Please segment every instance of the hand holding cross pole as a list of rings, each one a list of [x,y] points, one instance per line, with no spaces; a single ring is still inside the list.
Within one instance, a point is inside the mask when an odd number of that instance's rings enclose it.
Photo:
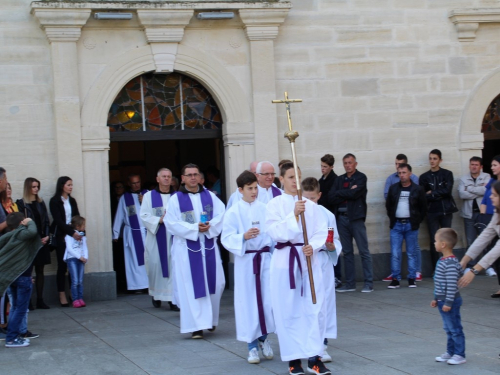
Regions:
[[[295,140],[299,135],[297,131],[293,131],[290,107],[290,103],[295,103],[302,102],[302,99],[288,99],[288,92],[284,92],[285,100],[271,100],[275,104],[284,103],[286,107],[289,131],[285,132],[284,137],[288,139],[290,143],[292,152],[292,157],[297,188],[298,199],[302,200],[301,182],[299,178],[297,160],[295,148]],[[310,256],[306,256],[311,292],[312,300],[313,304],[316,304],[316,296]],[[303,233],[304,245],[309,245],[305,217],[303,211],[300,215],[301,219]]]

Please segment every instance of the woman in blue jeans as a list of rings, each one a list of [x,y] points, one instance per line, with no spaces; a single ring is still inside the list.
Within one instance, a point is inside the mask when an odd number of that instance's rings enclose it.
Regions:
[[[78,216],[74,216],[71,220],[70,226],[82,237],[79,241],[72,236],[66,235],[65,239],[66,249],[63,260],[66,262],[68,267],[71,281],[71,291],[73,302],[73,307],[76,308],[85,307],[86,305],[83,299],[83,288],[84,266],[88,259],[88,252],[85,233],[85,218]]]

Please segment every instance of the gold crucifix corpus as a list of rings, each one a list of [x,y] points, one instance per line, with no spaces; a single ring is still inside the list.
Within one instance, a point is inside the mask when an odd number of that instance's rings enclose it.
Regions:
[[[291,148],[296,182],[298,199],[302,201],[302,196],[301,183],[298,172],[298,166],[295,148],[295,139],[299,136],[298,132],[293,130],[292,125],[290,106],[290,103],[302,102],[302,99],[289,99],[287,91],[284,94],[285,100],[272,100],[272,103],[277,104],[284,103],[286,107],[289,130],[283,135],[289,140]],[[306,256],[312,300],[313,304],[316,304],[316,298],[313,274],[310,256]],[[305,217],[304,213],[300,214],[303,233],[304,246],[309,244],[308,239]]]

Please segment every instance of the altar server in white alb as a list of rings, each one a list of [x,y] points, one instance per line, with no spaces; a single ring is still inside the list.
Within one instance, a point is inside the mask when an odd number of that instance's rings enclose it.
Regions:
[[[218,324],[219,317],[220,299],[225,286],[225,281],[219,249],[216,240],[222,229],[222,221],[225,209],[224,205],[215,195],[198,184],[199,168],[194,164],[188,164],[182,168],[182,183],[178,192],[170,198],[165,216],[167,229],[174,237],[172,247],[172,252],[176,293],[176,300],[180,308],[181,333],[192,333],[192,339],[198,339],[203,338],[203,329],[213,331]]]
[[[172,302],[174,297],[173,288],[173,270],[171,252],[171,236],[166,229],[164,218],[169,200],[174,189],[171,186],[172,172],[166,168],[161,168],[157,173],[156,179],[158,186],[151,191],[145,194],[141,206],[140,217],[147,230],[145,249],[145,264],[149,282],[149,294],[152,298],[154,307],[160,307],[162,301],[168,301],[171,310],[175,311],[179,311],[178,307]]]
[[[258,189],[256,175],[249,171],[244,171],[236,180],[239,191],[242,195],[242,199],[225,212],[221,240],[224,247],[235,255],[234,264],[234,300],[237,340],[248,343],[248,362],[255,364],[260,363],[259,346],[265,359],[273,359],[273,352],[267,337],[269,333],[275,332],[275,326],[272,311],[270,289],[270,266],[273,241],[263,230],[265,221],[266,205],[257,200]]]
[[[333,242],[326,241],[324,245],[317,256],[322,265],[323,277],[323,281],[325,288],[326,314],[326,327],[324,343],[324,352],[321,358],[322,362],[331,362],[332,358],[327,351],[328,338],[333,339],[337,338],[336,296],[335,289],[335,279],[334,266],[337,264],[342,248],[337,228],[335,216],[327,209],[323,206],[318,205],[324,217],[324,219],[328,224],[328,228],[332,228],[333,232]],[[316,204],[321,197],[320,186],[318,180],[312,176],[302,181],[303,196]]]
[[[324,341],[326,330],[326,307],[322,265],[318,255],[324,244],[327,237],[327,224],[318,206],[307,199],[298,200],[294,168],[292,163],[287,163],[281,166],[280,180],[284,188],[284,194],[274,198],[267,203],[265,230],[276,243],[271,262],[271,290],[272,304],[282,361],[289,361],[289,374],[304,374],[300,358],[308,358],[308,374],[331,374],[321,360],[324,350]],[[316,305],[312,301],[306,256],[311,256],[311,262],[316,294]],[[302,226],[300,215],[304,211],[309,244],[304,246]]]
[[[131,175],[128,176],[130,191],[123,194],[119,201],[113,226],[113,240],[117,241],[123,225],[123,237],[127,286],[127,290],[140,290],[148,288],[148,279],[144,263],[144,246],[146,231],[139,216],[142,199],[147,190],[141,190],[141,179],[139,175]]]
[[[235,203],[242,199],[242,195],[239,191],[238,187],[235,192],[232,193],[227,203],[226,208],[227,209],[231,208]],[[258,161],[254,161],[250,163],[248,170],[254,174],[256,174],[256,168],[258,164]]]

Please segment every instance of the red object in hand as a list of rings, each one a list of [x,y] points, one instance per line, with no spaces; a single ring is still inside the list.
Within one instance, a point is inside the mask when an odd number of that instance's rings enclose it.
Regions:
[[[334,231],[333,227],[329,227],[328,230],[328,234],[327,238],[326,243],[333,243],[334,241]]]

